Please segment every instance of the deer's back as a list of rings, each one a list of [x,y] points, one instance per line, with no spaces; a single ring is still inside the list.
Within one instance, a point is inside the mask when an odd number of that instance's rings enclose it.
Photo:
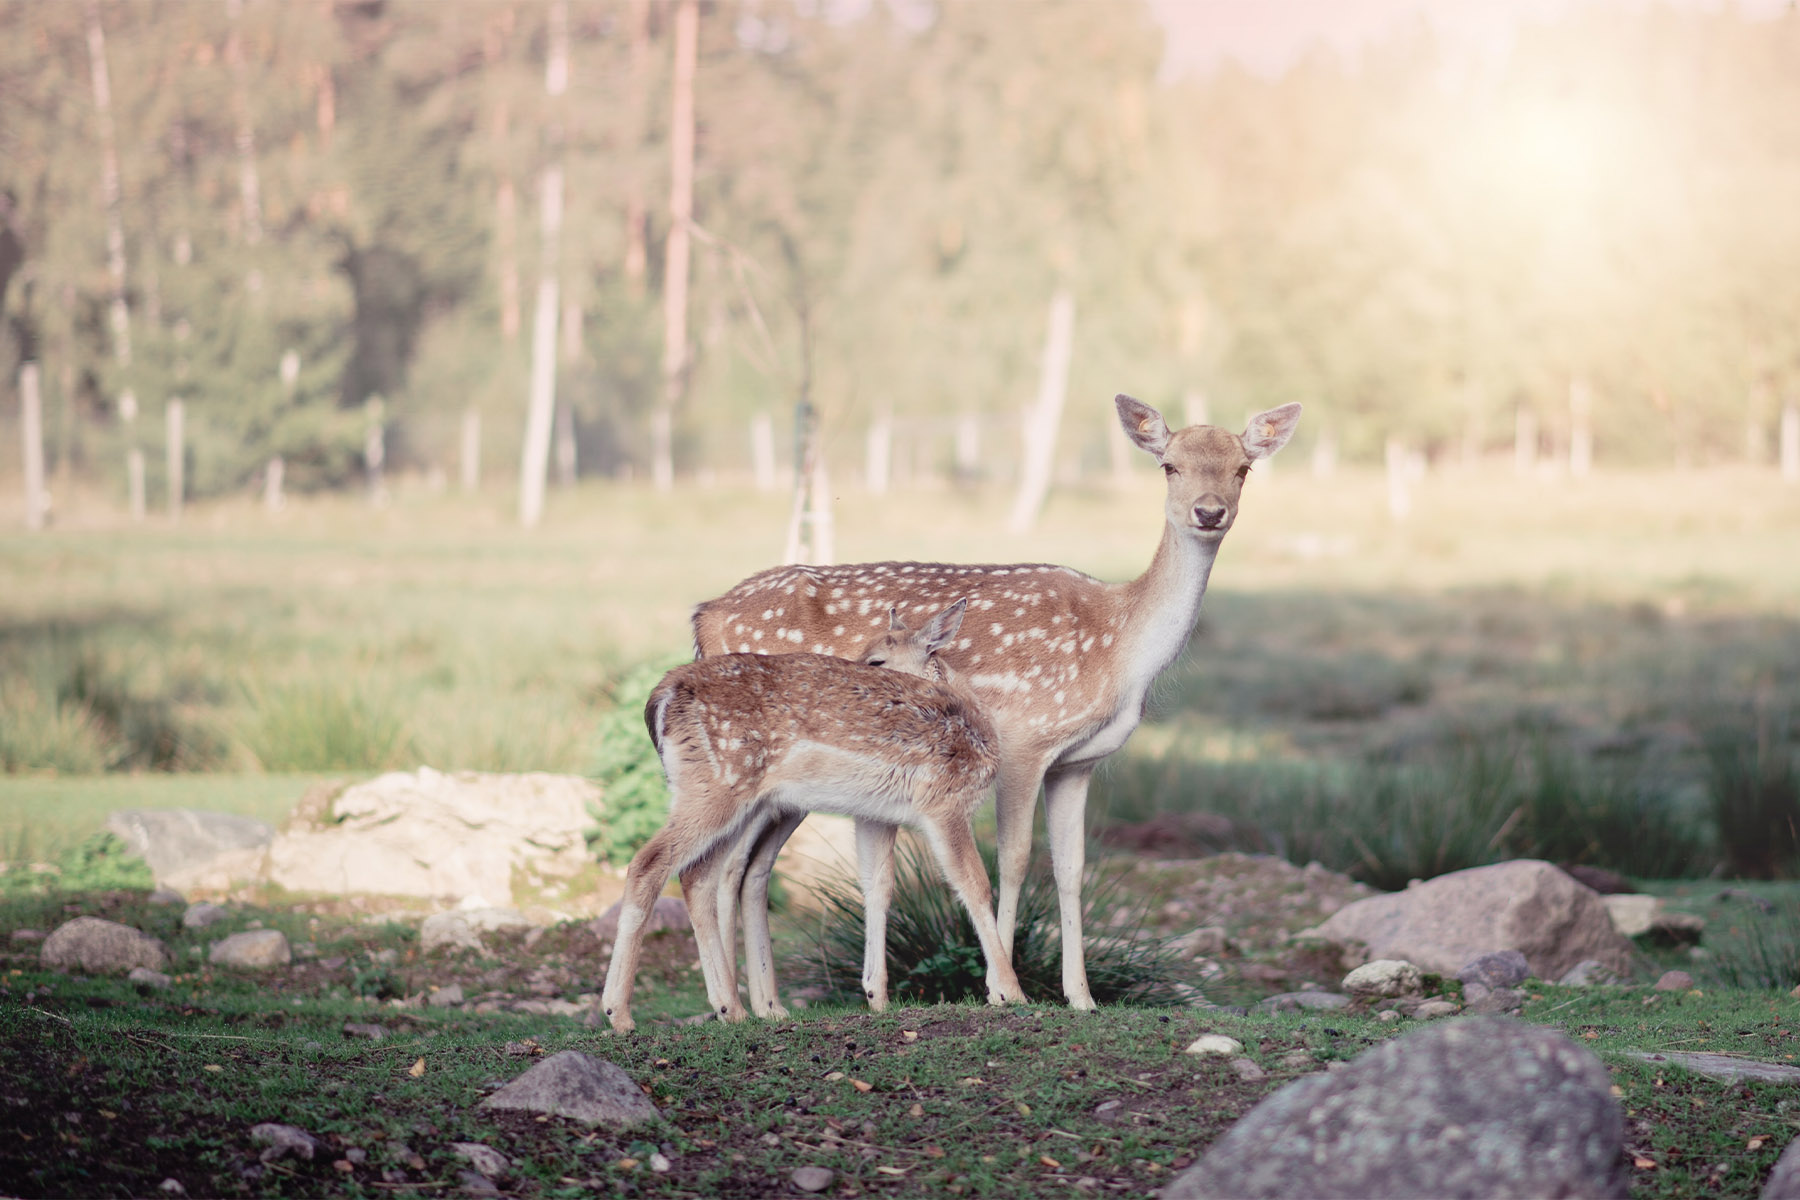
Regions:
[[[925,773],[958,787],[985,788],[998,768],[996,740],[990,725],[975,706],[942,685],[912,676],[811,653],[777,655],[731,654],[702,659],[671,670],[650,695],[645,714],[652,738],[666,760],[710,764],[731,783],[757,781],[800,752],[839,751],[859,761],[880,763],[900,781]]]
[[[990,717],[1051,741],[1069,739],[1112,718],[1120,699],[1107,658],[1123,634],[1128,616],[1119,587],[1068,568],[1046,564],[964,565],[892,562],[854,565],[777,567],[751,576],[720,597],[700,604],[692,615],[696,655],[853,654],[887,626],[890,607],[909,619],[932,615],[963,597],[970,603],[958,637],[938,654],[977,696]]]

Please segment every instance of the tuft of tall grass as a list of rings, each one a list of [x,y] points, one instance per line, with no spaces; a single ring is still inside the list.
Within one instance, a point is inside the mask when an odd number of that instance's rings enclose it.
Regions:
[[[1722,986],[1747,989],[1788,991],[1800,985],[1800,905],[1789,901],[1766,913],[1751,911],[1725,930],[1708,930],[1707,944],[1711,954],[1706,970]]]
[[[1792,877],[1800,866],[1800,741],[1788,716],[1760,706],[1752,713],[1714,713],[1702,719],[1699,734],[1705,761],[1707,787],[1714,819],[1729,871],[1742,878]]]
[[[985,963],[971,918],[925,851],[904,837],[896,849],[896,878],[887,931],[890,1000],[907,1004],[986,1000]],[[1195,996],[1182,964],[1165,939],[1148,934],[1144,905],[1119,885],[1118,874],[1092,868],[1083,886],[1086,970],[1097,1002],[1162,1006],[1187,1003]],[[806,948],[788,967],[801,984],[822,987],[833,1001],[860,1002],[865,920],[860,886],[852,879],[828,880],[814,890],[821,905]],[[1053,878],[1040,864],[1026,874],[1015,926],[1013,965],[1027,997],[1044,1000],[1062,994],[1058,896]],[[991,879],[995,872],[995,852],[984,845],[981,853]]]
[[[264,769],[272,772],[371,771],[403,766],[412,755],[404,707],[344,683],[316,681],[247,688],[248,713],[238,735]]]
[[[58,703],[53,695],[47,697],[22,679],[0,679],[0,709],[6,716],[0,723],[0,770],[9,773],[29,771],[51,771],[63,774],[88,774],[106,770],[112,758],[104,732],[85,707]]]

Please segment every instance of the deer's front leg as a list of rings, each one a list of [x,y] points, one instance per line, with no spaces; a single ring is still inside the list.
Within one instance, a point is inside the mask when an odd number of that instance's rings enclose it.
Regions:
[[[1012,959],[1019,899],[1030,858],[1032,829],[1039,786],[1043,777],[1043,763],[1036,758],[1021,758],[1003,753],[996,793],[997,887],[998,896],[997,927],[1000,947],[1009,964]]]
[[[894,886],[894,849],[898,826],[859,818],[855,824],[856,845],[860,880],[865,906],[865,955],[862,976],[863,994],[872,1012],[883,1012],[887,1004],[886,924]]]
[[[1070,1006],[1081,1011],[1095,1008],[1085,972],[1081,888],[1085,863],[1085,804],[1093,763],[1052,768],[1045,777],[1044,802],[1054,875],[1058,891],[1062,953],[1063,990]]]
[[[630,1033],[635,1027],[630,1012],[630,999],[641,948],[644,924],[657,896],[668,880],[672,867],[682,856],[677,833],[666,825],[634,857],[629,866],[611,958],[602,994],[602,1008],[616,1033]]]

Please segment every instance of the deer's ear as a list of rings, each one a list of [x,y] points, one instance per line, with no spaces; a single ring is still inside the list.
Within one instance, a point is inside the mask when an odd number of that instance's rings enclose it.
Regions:
[[[1115,399],[1115,405],[1123,428],[1130,440],[1141,449],[1160,459],[1168,445],[1170,433],[1160,413],[1155,409],[1121,392]]]
[[[889,613],[888,631],[891,633],[896,632],[903,632],[908,628],[899,616],[897,606],[891,606]]]
[[[956,636],[959,631],[967,606],[968,599],[964,598],[937,614],[927,622],[921,631],[925,652],[933,653],[940,649]]]
[[[1261,413],[1251,418],[1242,439],[1246,453],[1254,460],[1271,456],[1288,442],[1296,427],[1303,407],[1298,403],[1288,403]]]

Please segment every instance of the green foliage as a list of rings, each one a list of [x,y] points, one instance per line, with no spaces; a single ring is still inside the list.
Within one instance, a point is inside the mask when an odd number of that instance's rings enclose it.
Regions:
[[[28,871],[22,868],[31,858],[31,839],[29,829],[8,830],[4,850],[9,866],[0,872],[0,894],[8,895],[52,891],[75,893],[150,889],[155,884],[148,866],[124,841],[108,831],[92,834],[57,856],[46,871]]]
[[[896,878],[887,926],[890,999],[898,1003],[940,1003],[987,999],[985,961],[971,919],[927,852],[907,839],[896,848]],[[1161,939],[1146,933],[1145,912],[1117,884],[1116,877],[1098,868],[1089,871],[1083,890],[1086,966],[1094,999],[1105,1004],[1166,1005],[1184,1003],[1190,996],[1177,959]],[[823,986],[836,999],[859,1003],[865,928],[861,889],[853,879],[827,880],[814,891],[822,909],[814,924],[808,919],[810,944],[793,965],[802,982]],[[1040,867],[1029,872],[1021,892],[1015,930],[1013,965],[1027,997],[1038,1001],[1062,994],[1058,895],[1051,874]],[[995,852],[984,845],[982,859],[991,879],[995,877]]]
[[[603,788],[602,809],[592,811],[597,824],[587,832],[588,845],[604,860],[620,867],[626,864],[639,847],[658,831],[668,816],[669,796],[661,762],[644,727],[643,710],[650,694],[666,672],[681,660],[673,657],[639,666],[622,675],[612,689],[613,707],[601,717],[595,737],[594,758],[588,772]]]

